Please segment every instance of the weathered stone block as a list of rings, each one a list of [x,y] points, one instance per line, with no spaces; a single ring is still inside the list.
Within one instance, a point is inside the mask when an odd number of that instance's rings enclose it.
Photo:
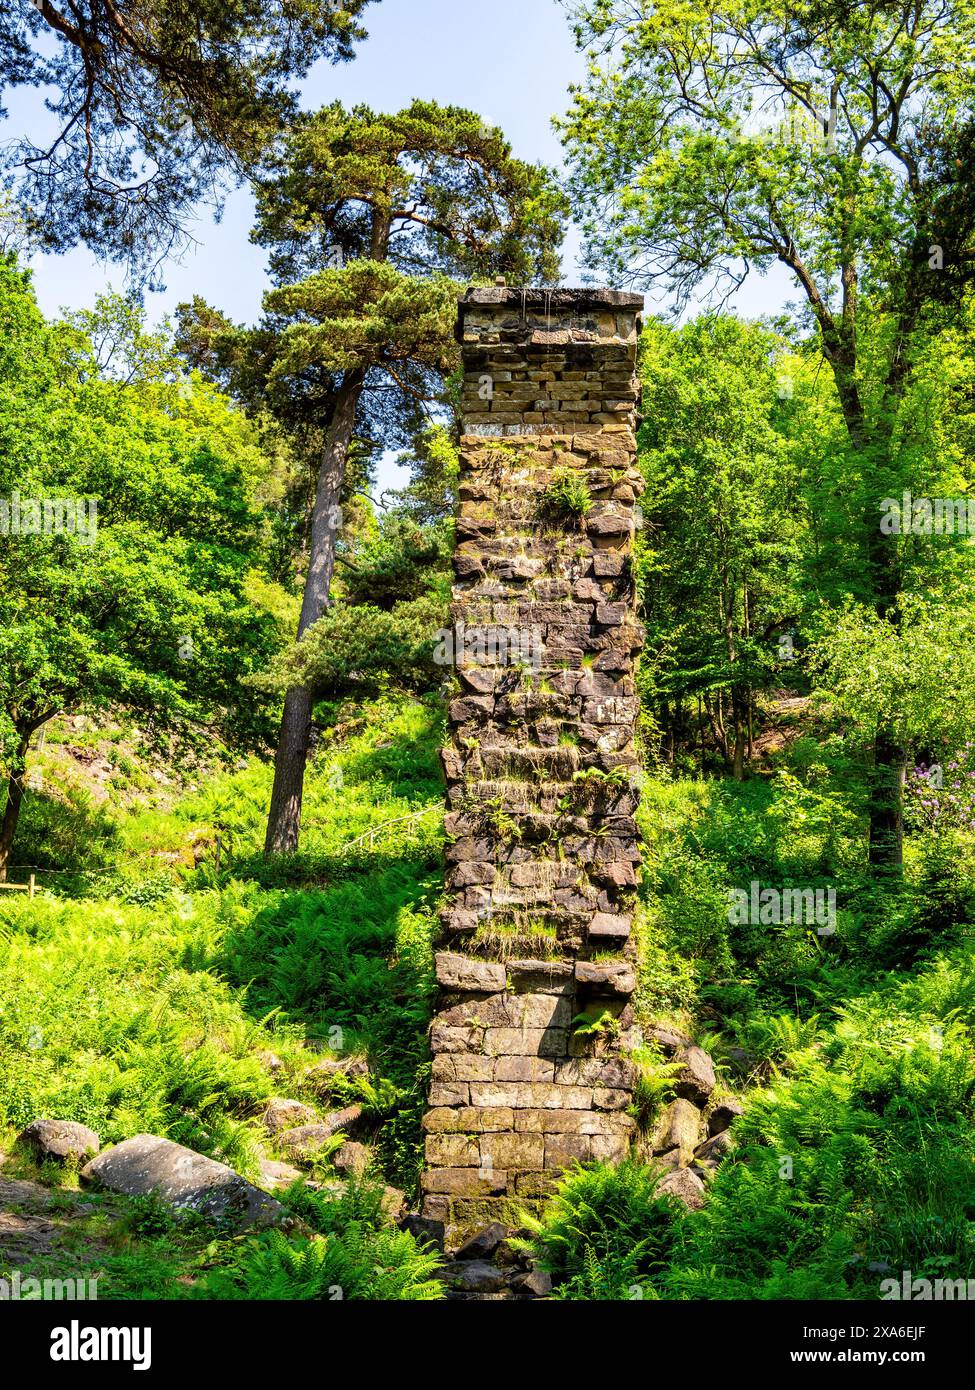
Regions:
[[[542,1172],[536,1173],[518,1173],[515,1182],[515,1190],[521,1197],[544,1197],[551,1193],[557,1182],[557,1174]]]
[[[571,1023],[573,1015],[571,1001],[565,995],[527,994],[509,997],[507,1003],[507,1013],[513,1025],[529,1028],[552,1029],[567,1029]]]
[[[563,1029],[537,1029],[487,1028],[484,1034],[484,1050],[488,1055],[501,1056],[530,1056],[559,1057],[567,1054],[568,1033]]]
[[[656,1154],[664,1154],[672,1150],[678,1150],[682,1162],[688,1162],[700,1140],[701,1112],[689,1101],[678,1098],[667,1107],[657,1124],[653,1139],[653,1149]]]
[[[157,1136],[137,1135],[103,1152],[80,1171],[82,1180],[128,1196],[144,1196],[154,1193],[177,1209],[192,1211],[216,1221],[244,1225],[263,1225],[276,1223],[284,1217],[284,1208],[271,1196],[247,1181],[227,1166],[175,1143]]]
[[[736,1147],[736,1142],[729,1130],[724,1130],[710,1137],[695,1149],[694,1156],[699,1163],[706,1163],[710,1165],[716,1165]]]
[[[577,961],[575,967],[575,977],[578,984],[587,988],[594,994],[628,997],[636,990],[636,976],[633,967],[625,962],[601,962]]]
[[[537,959],[515,959],[507,962],[507,969],[512,988],[519,990],[528,990],[538,993],[552,993],[561,994],[568,988],[574,976],[574,967],[571,961],[548,961]]]
[[[261,1117],[262,1124],[269,1133],[274,1134],[303,1125],[313,1124],[318,1118],[316,1111],[310,1106],[293,1099],[283,1098],[272,1098],[268,1103]]]
[[[495,1074],[495,1063],[493,1059],[474,1055],[440,1053],[432,1059],[432,1077],[435,1082],[452,1082],[491,1081]]]
[[[538,1110],[520,1109],[514,1112],[514,1123],[517,1130],[524,1132],[549,1133],[572,1133],[592,1135],[631,1134],[635,1128],[635,1123],[630,1116],[617,1112],[598,1112],[584,1109],[570,1110],[548,1109]]]
[[[545,1141],[541,1135],[515,1132],[511,1133],[495,1133],[482,1136],[479,1143],[481,1165],[491,1165],[506,1170],[539,1169],[543,1167],[544,1145]]]
[[[560,1084],[587,1085],[612,1089],[633,1090],[636,1078],[636,1070],[632,1063],[620,1058],[576,1058],[556,1064],[556,1079]]]
[[[441,1026],[435,1023],[431,1030],[431,1050],[435,1053],[462,1053],[472,1051],[480,1046],[483,1030],[472,1026],[464,1027]]]
[[[487,1170],[463,1168],[427,1168],[421,1176],[421,1186],[425,1192],[465,1196],[484,1196],[505,1193],[507,1186],[507,1173],[497,1170]]]
[[[496,1058],[493,1064],[494,1070],[493,1080],[500,1082],[555,1082],[556,1061],[535,1056],[505,1056]]]
[[[740,1101],[734,1098],[728,1098],[717,1103],[711,1111],[708,1120],[708,1134],[714,1136],[724,1132],[731,1126],[736,1118],[744,1113],[744,1107]]]
[[[583,1134],[560,1133],[546,1135],[544,1139],[544,1167],[548,1169],[562,1169],[576,1162],[587,1162],[591,1156],[591,1141],[590,1136]]]
[[[627,1155],[630,1145],[629,1137],[624,1134],[615,1134],[603,1135],[593,1134],[591,1138],[591,1156],[593,1161],[615,1164],[621,1163]]]
[[[512,1130],[515,1126],[512,1108],[488,1106],[478,1102],[471,1108],[437,1108],[427,1110],[423,1117],[422,1126],[429,1133],[458,1132],[482,1132]]]
[[[658,1193],[671,1195],[692,1210],[700,1209],[704,1204],[705,1189],[702,1180],[688,1167],[683,1167],[674,1170],[666,1175],[659,1184],[657,1189]]]
[[[544,1109],[589,1109],[592,1105],[592,1088],[565,1086],[543,1083],[471,1083],[471,1099],[474,1106]]]
[[[692,1045],[677,1059],[683,1061],[684,1066],[674,1085],[674,1089],[677,1095],[701,1105],[706,1103],[716,1083],[714,1068],[710,1056],[699,1047]]]
[[[17,1136],[16,1145],[29,1150],[38,1160],[65,1164],[79,1161],[97,1154],[101,1146],[100,1136],[88,1127],[73,1121],[35,1119]]]
[[[614,943],[624,941],[629,937],[632,920],[629,916],[601,912],[594,915],[588,929],[588,937],[598,943]]]
[[[593,1093],[593,1105],[597,1110],[618,1111],[625,1109],[630,1100],[630,1093],[624,1090],[595,1087]]]
[[[439,952],[435,957],[437,981],[443,988],[488,993],[503,991],[506,985],[506,973],[503,965],[474,959],[458,954]]]
[[[479,1166],[480,1156],[477,1141],[466,1135],[456,1134],[428,1134],[425,1141],[425,1153],[427,1164],[431,1167],[445,1167],[450,1168]]]
[[[433,1081],[429,1093],[428,1102],[431,1107],[467,1106],[470,1100],[468,1084],[459,1082],[445,1082]]]

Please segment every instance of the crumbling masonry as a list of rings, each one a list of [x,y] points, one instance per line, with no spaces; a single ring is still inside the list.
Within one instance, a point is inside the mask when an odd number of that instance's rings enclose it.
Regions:
[[[442,999],[432,1027],[433,1075],[425,1126],[424,1215],[461,1227],[495,1217],[503,1220],[543,1196],[560,1170],[576,1159],[621,1159],[632,1138],[631,995],[635,986],[635,949],[631,938],[638,851],[634,662],[643,638],[636,616],[631,551],[641,479],[635,467],[636,355],[642,297],[603,290],[516,290],[500,287],[470,291],[461,303],[458,330],[464,354],[464,412],[451,648],[458,682],[443,759],[449,792],[447,901],[436,971]]]

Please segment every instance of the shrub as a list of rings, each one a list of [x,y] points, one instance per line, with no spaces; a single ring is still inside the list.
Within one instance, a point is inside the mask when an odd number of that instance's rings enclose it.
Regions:
[[[653,1296],[653,1281],[664,1269],[674,1241],[678,1215],[669,1199],[656,1193],[660,1174],[629,1157],[617,1167],[605,1165],[575,1166],[561,1180],[540,1218],[527,1218],[533,1246],[555,1282],[557,1298],[629,1299],[638,1285],[641,1297]]]
[[[198,1297],[275,1300],[431,1301],[442,1297],[443,1286],[435,1276],[441,1258],[429,1249],[421,1248],[410,1234],[387,1225],[382,1210],[383,1186],[367,1180],[352,1180],[338,1199],[297,1184],[284,1197],[291,1210],[316,1232],[313,1236],[289,1236],[275,1230],[244,1244],[229,1267],[212,1272],[197,1289]]]

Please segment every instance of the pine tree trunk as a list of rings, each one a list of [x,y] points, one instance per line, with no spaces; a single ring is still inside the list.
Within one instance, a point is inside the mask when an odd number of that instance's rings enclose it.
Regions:
[[[346,372],[339,392],[318,479],[312,520],[308,568],[298,632],[298,638],[325,612],[329,602],[329,593],[334,568],[340,504],[348,453],[354,429],[357,408],[365,377],[363,369]],[[296,686],[286,693],[279,738],[265,844],[265,855],[295,853],[299,841],[304,777],[310,743],[313,691]]]

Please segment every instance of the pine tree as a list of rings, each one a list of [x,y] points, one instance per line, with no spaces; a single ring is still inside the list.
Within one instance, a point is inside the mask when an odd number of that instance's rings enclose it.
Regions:
[[[557,276],[565,203],[546,170],[515,159],[504,136],[470,111],[419,101],[395,116],[333,104],[295,123],[257,189],[258,219],[253,239],[271,249],[271,271],[277,283],[264,305],[282,329],[272,376],[281,379],[324,368],[335,377],[335,397],[314,496],[299,638],[326,612],[329,599],[346,466],[359,422],[386,409],[407,413],[419,424],[455,362],[453,334],[458,277],[502,276],[551,283]],[[313,693],[296,686],[286,692],[266,841],[267,853],[293,852],[298,844],[304,771],[310,739]]]

